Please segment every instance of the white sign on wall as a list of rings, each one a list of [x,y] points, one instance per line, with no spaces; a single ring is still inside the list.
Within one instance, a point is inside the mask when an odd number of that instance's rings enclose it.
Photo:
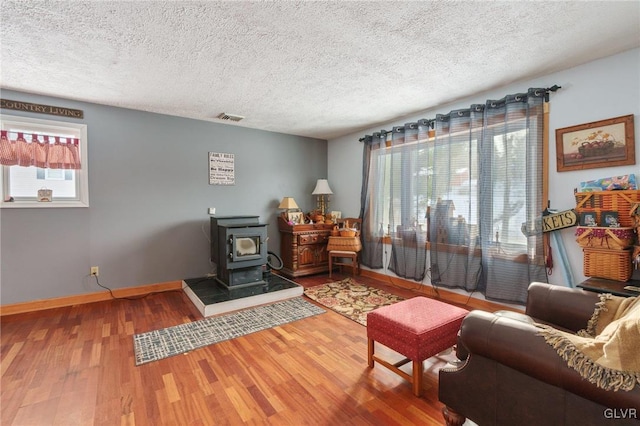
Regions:
[[[234,162],[234,154],[209,152],[209,185],[235,185]]]

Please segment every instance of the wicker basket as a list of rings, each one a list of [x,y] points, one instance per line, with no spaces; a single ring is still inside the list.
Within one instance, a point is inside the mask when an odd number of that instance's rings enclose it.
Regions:
[[[339,236],[344,237],[355,237],[357,234],[357,230],[353,229],[344,228],[339,230]]]
[[[614,191],[582,192],[575,193],[576,205],[575,209],[577,213],[584,213],[588,212],[595,213],[599,224],[600,222],[600,214],[604,211],[611,211],[618,212],[618,220],[621,227],[630,227],[634,226],[634,218],[630,215],[631,207],[640,201],[640,190],[618,190]]]
[[[605,141],[583,142],[578,149],[578,151],[582,156],[586,157],[590,157],[606,155],[610,153],[614,149],[615,145],[614,141],[610,140]]]
[[[350,251],[359,252],[362,247],[359,237],[340,237],[330,236],[327,246],[327,250],[330,251],[338,250],[341,251]]]
[[[631,247],[634,244],[635,238],[634,228],[629,227],[623,228],[595,227],[590,227],[578,226],[576,230],[576,240],[581,247],[621,250]]]
[[[625,282],[631,278],[632,272],[631,249],[617,250],[609,250],[588,248],[584,248],[584,263],[583,272],[585,276],[602,278]]]

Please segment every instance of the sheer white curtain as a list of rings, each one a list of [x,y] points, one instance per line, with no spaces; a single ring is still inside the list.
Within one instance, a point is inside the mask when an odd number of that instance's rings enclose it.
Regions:
[[[544,103],[548,93],[545,89],[533,88],[522,94],[509,95],[498,101],[487,101],[485,107],[483,136],[479,154],[480,161],[479,198],[483,275],[480,288],[487,298],[526,304],[528,285],[534,281],[547,282],[544,254],[543,236],[541,231],[526,236],[522,231],[523,226],[541,220],[542,212],[547,203],[543,193],[543,181],[547,178],[543,173]]]
[[[389,269],[399,276],[419,281],[423,281],[427,269],[426,264],[427,228],[426,215],[429,203],[428,192],[431,165],[430,156],[431,148],[428,140],[429,120],[421,120],[417,122],[394,127],[392,131],[376,133],[365,140],[365,160],[369,164],[363,184],[363,224],[367,233],[373,237],[366,241],[362,256],[362,263],[370,267],[382,267],[382,249],[380,241],[384,238],[390,244],[389,259]]]
[[[383,131],[364,138],[364,171],[361,214],[363,219],[364,234],[362,263],[373,268],[382,268],[383,236],[391,245],[389,266],[397,275],[421,281],[429,271],[433,285],[481,292],[491,299],[525,304],[528,285],[533,281],[547,281],[544,259],[542,234],[526,235],[521,231],[522,226],[540,219],[543,206],[543,106],[548,89],[530,89],[527,93],[509,95],[504,98],[437,115],[435,119],[410,123],[394,128],[392,132]]]

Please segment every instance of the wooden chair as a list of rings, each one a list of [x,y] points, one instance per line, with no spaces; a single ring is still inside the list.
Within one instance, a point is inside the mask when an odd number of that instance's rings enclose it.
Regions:
[[[331,278],[334,266],[339,266],[342,273],[342,266],[351,266],[353,275],[359,275],[360,271],[359,260],[359,255],[360,247],[356,250],[346,249],[331,249],[328,251],[329,257],[329,277]],[[362,219],[356,218],[344,218],[336,221],[340,229],[347,228],[356,229],[356,234],[355,238],[359,240],[362,224]]]

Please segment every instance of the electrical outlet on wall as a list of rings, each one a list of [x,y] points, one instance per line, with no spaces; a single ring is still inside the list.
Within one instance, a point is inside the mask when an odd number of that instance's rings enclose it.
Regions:
[[[93,276],[99,276],[99,267],[97,266],[93,266],[91,267],[90,268],[90,275]]]
[[[208,214],[211,215],[215,215],[216,209],[215,207],[210,207],[208,210]]]

